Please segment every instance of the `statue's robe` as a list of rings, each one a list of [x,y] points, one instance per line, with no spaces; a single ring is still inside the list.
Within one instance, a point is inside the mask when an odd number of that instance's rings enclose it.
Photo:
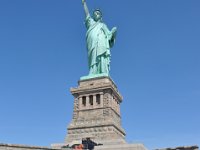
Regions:
[[[85,22],[87,29],[86,37],[88,53],[88,63],[90,70],[90,74],[92,74],[109,73],[110,63],[110,55],[111,57],[110,48],[113,46],[115,38],[113,34],[112,34],[104,23],[100,21],[98,22],[94,21],[92,17],[88,16],[86,18],[86,22]]]

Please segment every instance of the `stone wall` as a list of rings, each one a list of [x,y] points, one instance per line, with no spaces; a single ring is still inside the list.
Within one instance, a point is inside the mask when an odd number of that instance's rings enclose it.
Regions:
[[[47,147],[31,146],[21,145],[9,144],[0,144],[0,150],[58,150],[60,149],[56,149]]]
[[[155,150],[197,150],[200,148],[196,145],[192,146],[183,146],[171,148],[167,148],[157,149]]]
[[[110,145],[100,146],[96,146],[94,150],[147,150],[143,144],[120,144],[118,145]]]

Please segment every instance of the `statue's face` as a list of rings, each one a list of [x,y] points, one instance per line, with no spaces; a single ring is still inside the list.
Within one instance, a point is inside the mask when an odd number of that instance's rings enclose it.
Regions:
[[[101,12],[99,10],[95,10],[97,11],[94,11],[93,16],[94,20],[97,21],[101,20],[102,16]]]

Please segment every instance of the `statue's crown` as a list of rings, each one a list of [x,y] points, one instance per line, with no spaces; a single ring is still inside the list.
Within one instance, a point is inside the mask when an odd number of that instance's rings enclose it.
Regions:
[[[102,17],[102,11],[98,8],[96,9],[95,10],[94,8],[93,13],[97,11],[100,12],[100,13]]]

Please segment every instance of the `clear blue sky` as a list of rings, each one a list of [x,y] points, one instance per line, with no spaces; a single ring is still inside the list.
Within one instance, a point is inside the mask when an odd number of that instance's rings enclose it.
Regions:
[[[103,12],[103,19],[110,28],[114,26],[118,26],[118,32],[116,44],[112,50],[111,77],[116,83],[124,99],[121,107],[123,127],[125,128],[127,135],[127,141],[135,143],[139,142],[144,143],[148,149],[178,146],[200,144],[200,0],[194,0],[97,0],[88,0],[89,9],[101,8]],[[78,79],[88,73],[87,64],[87,56],[85,42],[84,12],[81,4],[81,0],[1,0],[0,3],[0,143],[12,143],[34,145],[48,146],[52,143],[58,143],[63,142],[66,134],[66,127],[71,122],[73,107],[73,98],[69,91],[70,87],[76,87]]]

